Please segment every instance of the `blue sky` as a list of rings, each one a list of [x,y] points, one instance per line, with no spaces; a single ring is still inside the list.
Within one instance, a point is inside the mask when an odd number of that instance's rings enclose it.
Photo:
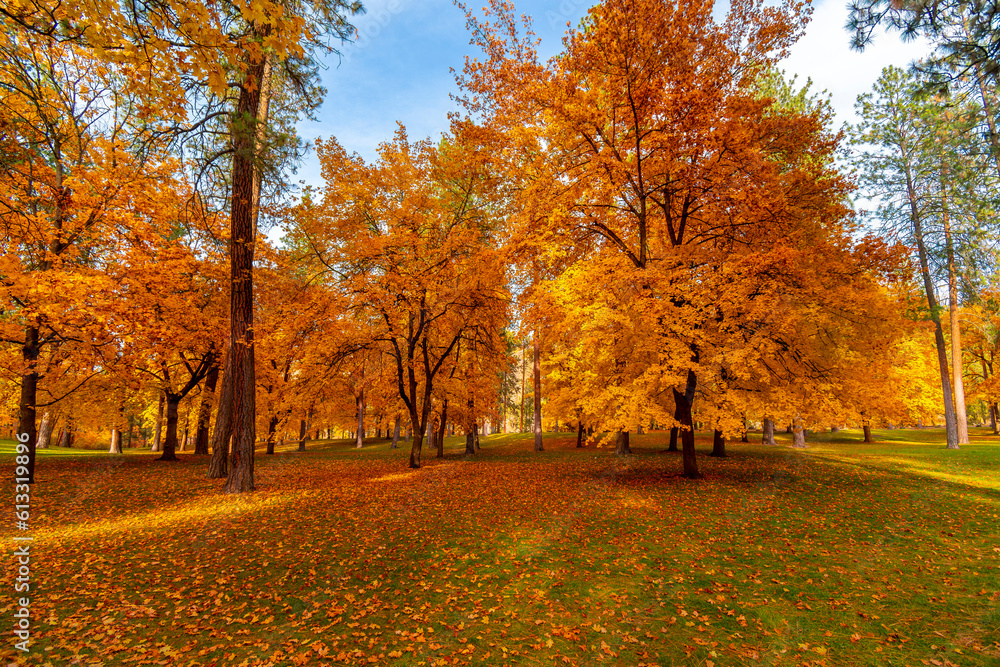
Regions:
[[[328,92],[317,122],[302,123],[299,133],[308,141],[333,136],[349,151],[356,151],[369,161],[375,157],[377,144],[392,137],[397,121],[404,123],[411,138],[437,137],[448,128],[447,113],[457,107],[448,95],[457,91],[450,68],[462,69],[465,54],[473,53],[462,12],[449,0],[370,0],[366,2],[367,14],[354,19],[360,35],[355,44],[343,45],[343,62],[331,59],[322,77]],[[849,36],[843,28],[847,15],[845,0],[820,0],[814,7],[814,16],[806,33],[783,66],[789,74],[798,73],[800,82],[811,76],[814,90],[829,90],[840,122],[853,120],[853,103],[858,94],[868,91],[886,64],[905,66],[928,51],[924,42],[903,44],[896,34],[883,35],[862,54],[849,51]],[[575,25],[586,12],[591,0],[522,0],[515,2],[518,12],[533,16],[536,35],[542,40],[540,54],[544,59],[559,51],[567,20]],[[322,179],[312,150],[296,177],[308,184],[320,185]],[[478,8],[483,0],[472,0],[472,6]]]

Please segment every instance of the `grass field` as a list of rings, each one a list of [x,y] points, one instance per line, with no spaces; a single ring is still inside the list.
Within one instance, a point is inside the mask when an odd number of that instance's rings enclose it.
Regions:
[[[531,452],[530,435],[483,437],[481,454],[466,460],[460,438],[449,439],[446,459],[427,458],[421,471],[406,469],[406,449],[391,451],[384,441],[356,451],[347,441],[309,443],[309,451],[257,456],[258,491],[245,497],[220,495],[221,481],[204,478],[206,460],[187,455],[178,463],[157,463],[151,453],[128,450],[124,456],[56,449],[41,452],[28,533],[13,530],[12,443],[0,443],[9,512],[0,533],[11,553],[14,535],[31,535],[31,652],[21,654],[9,629],[0,650],[4,664],[99,665],[320,665],[337,663],[407,665],[827,665],[1000,665],[1000,439],[976,428],[972,445],[946,452],[940,429],[875,431],[880,444],[863,445],[858,430],[812,435],[809,449],[793,450],[782,433],[777,447],[731,443],[727,459],[699,458],[705,480],[681,480],[679,455],[665,453],[664,433],[633,436],[633,455],[622,459],[606,448],[575,449],[571,434],[546,434],[544,453]],[[14,612],[16,567],[9,556],[0,584],[5,620]],[[700,433],[699,451],[710,451],[709,437]]]

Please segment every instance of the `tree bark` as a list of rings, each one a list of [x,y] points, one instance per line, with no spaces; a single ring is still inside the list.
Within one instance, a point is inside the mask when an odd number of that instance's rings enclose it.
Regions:
[[[212,456],[209,463],[207,476],[214,479],[227,478],[229,449],[232,432],[233,390],[233,384],[234,374],[233,369],[234,357],[231,344],[226,352],[215,427],[212,436]]]
[[[800,415],[796,415],[792,425],[793,441],[793,447],[800,448],[806,448],[804,422]]]
[[[206,378],[197,420],[197,426],[194,455],[209,455],[209,434],[210,420],[214,402],[215,394],[219,373],[219,367],[217,357]]]
[[[45,411],[40,424],[37,447],[41,449],[46,449],[50,448],[51,439],[51,435],[56,419],[49,411]]]
[[[273,455],[275,451],[276,427],[278,423],[278,419],[277,415],[273,415],[269,418],[266,447],[266,454]]]
[[[271,57],[263,54],[260,59],[248,62],[247,73],[239,94],[238,113],[241,120],[233,134],[234,157],[230,219],[231,307],[231,353],[233,357],[233,438],[230,467],[223,490],[229,494],[254,491],[254,460],[256,412],[253,318],[253,263],[259,202],[259,174],[255,163],[260,139],[266,124],[271,78]],[[265,38],[270,32],[270,24],[254,27],[258,37]]]
[[[763,434],[762,437],[762,444],[767,445],[775,446],[776,444],[774,437],[774,423],[772,419],[764,417],[762,427]]]
[[[446,434],[447,424],[447,417],[448,399],[445,399],[442,406],[442,410],[439,427],[436,437],[436,458],[444,458],[444,439]]]
[[[37,387],[38,374],[37,369],[37,361],[40,349],[39,336],[39,330],[37,326],[27,326],[25,332],[25,342],[22,348],[22,357],[26,370],[21,376],[21,389],[19,401],[19,420],[17,432],[17,441],[27,445],[27,454],[28,458],[26,475],[17,475],[15,466],[15,477],[19,480],[27,480],[28,484],[34,484],[34,476],[37,442],[36,419]]]
[[[362,448],[364,444],[364,392],[362,388],[356,397],[357,428],[356,441],[356,448]]]
[[[397,449],[400,437],[400,415],[397,413],[395,420],[391,449]]]
[[[679,427],[672,427],[670,430],[669,443],[667,451],[670,452],[674,452],[679,451],[678,444]]]
[[[299,431],[298,444],[298,451],[301,452],[306,451],[305,442],[306,444],[307,420],[305,419],[300,419]]]
[[[73,432],[74,425],[72,417],[70,415],[61,434],[59,447],[72,448]]]
[[[870,424],[866,422],[863,425],[864,443],[872,443],[874,442],[872,438]]]
[[[163,445],[163,452],[158,461],[174,461],[178,460],[176,453],[177,444],[178,408],[181,397],[170,392],[165,392],[166,396],[166,433]]]
[[[949,295],[949,315],[951,339],[952,375],[954,394],[956,428],[958,444],[969,444],[968,425],[965,401],[963,374],[963,361],[960,325],[958,309],[958,291],[954,257],[954,251],[947,200],[945,200],[942,215],[945,236]],[[946,188],[946,183],[942,182],[942,189]]]
[[[629,455],[632,453],[630,447],[630,436],[629,431],[624,431],[619,429],[617,434],[616,443],[616,455]]]
[[[154,434],[151,449],[152,452],[157,452],[161,451],[162,439],[162,425],[164,414],[165,401],[164,397],[164,393],[160,390],[158,400],[157,416],[154,426]]]
[[[697,379],[693,370],[689,370],[684,393],[679,392],[675,387],[673,390],[675,402],[675,419],[680,423],[682,446],[683,472],[682,476],[689,479],[699,479],[703,477],[698,471],[694,438],[694,428],[692,416],[692,403],[697,385]],[[697,354],[693,360],[697,363]]]
[[[111,431],[111,436],[109,450],[108,454],[122,454],[121,439],[121,435],[120,430],[115,426]]]
[[[581,449],[583,446],[583,425],[582,420],[578,420],[577,436],[576,447]]]
[[[710,455],[716,457],[726,457],[726,440],[721,430],[715,428],[713,435],[713,449]]]
[[[541,393],[540,350],[539,332],[536,328],[533,334],[533,392],[534,416],[533,420],[534,446],[534,451],[543,451],[542,430]]]

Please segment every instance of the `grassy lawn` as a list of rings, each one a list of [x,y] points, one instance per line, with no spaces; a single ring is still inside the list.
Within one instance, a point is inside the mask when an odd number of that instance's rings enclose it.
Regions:
[[[777,447],[732,443],[726,459],[700,458],[704,481],[679,479],[680,455],[665,453],[665,434],[633,435],[633,456],[619,459],[609,448],[577,450],[571,434],[546,434],[544,453],[532,453],[530,435],[490,436],[475,459],[465,460],[461,438],[448,438],[445,460],[426,456],[423,470],[407,470],[405,448],[390,451],[385,441],[357,450],[347,441],[311,442],[303,455],[292,445],[257,460],[258,491],[244,498],[221,495],[221,481],[204,479],[206,459],[183,454],[179,463],[160,463],[149,452],[42,451],[31,502],[33,635],[30,654],[17,653],[10,630],[0,650],[4,664],[100,665],[322,665],[335,663],[409,665],[747,665],[1000,665],[1000,439],[974,428],[972,445],[946,452],[941,429],[876,431],[880,444],[862,445],[859,430],[810,435],[810,448],[796,451],[782,433]],[[6,619],[13,611],[15,567],[9,557],[0,586]],[[13,507],[12,442],[0,443],[5,496]],[[10,511],[0,533],[12,552],[14,528]],[[710,451],[710,437],[700,433],[699,450]]]

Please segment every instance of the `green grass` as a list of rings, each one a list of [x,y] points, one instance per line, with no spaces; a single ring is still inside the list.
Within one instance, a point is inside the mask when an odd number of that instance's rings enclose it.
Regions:
[[[41,452],[32,500],[33,640],[31,653],[18,656],[9,637],[0,656],[16,664],[201,665],[387,664],[584,665],[1000,665],[1000,440],[974,428],[973,443],[955,452],[943,449],[941,429],[876,431],[877,444],[863,444],[858,430],[810,435],[808,450],[788,448],[790,435],[778,434],[779,447],[731,443],[727,459],[699,458],[705,480],[681,480],[679,455],[665,453],[665,433],[633,436],[633,456],[619,459],[609,447],[576,449],[574,434],[545,434],[546,452],[534,453],[530,434],[483,437],[483,451],[466,460],[463,437],[448,438],[443,461],[425,451],[424,469],[405,468],[408,445],[392,451],[385,440],[358,450],[347,440],[311,442],[303,455],[292,442],[272,457],[257,453],[258,492],[243,497],[220,495],[221,481],[204,478],[206,458],[183,454],[180,463],[159,463],[151,453],[131,450],[122,456],[57,448]],[[7,619],[13,607],[14,566],[7,567],[0,582]],[[0,461],[11,467],[13,444],[0,442]],[[708,434],[699,434],[699,450],[710,451]],[[10,524],[0,534],[10,544],[15,532]]]

